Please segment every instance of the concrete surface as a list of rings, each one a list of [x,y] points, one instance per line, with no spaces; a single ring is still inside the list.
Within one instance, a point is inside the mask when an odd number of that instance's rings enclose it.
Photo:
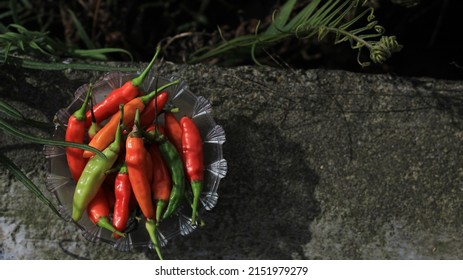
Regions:
[[[293,71],[259,67],[220,68],[200,65],[192,66],[167,64],[161,72],[180,76],[187,80],[192,91],[210,100],[217,123],[225,129],[227,137],[224,150],[228,165],[228,175],[221,183],[218,206],[204,216],[207,225],[190,236],[173,239],[163,250],[167,259],[463,259],[463,145],[463,82],[397,77],[389,75],[370,75],[324,70]],[[107,245],[88,242],[73,225],[57,218],[8,172],[0,169],[0,259],[155,259],[155,254],[147,250],[125,253],[115,251]],[[51,121],[56,111],[68,104],[76,88],[101,73],[68,71],[60,72],[35,71],[2,66],[0,70],[0,97],[25,113],[38,119]],[[51,199],[45,187],[46,166],[41,146],[20,141],[0,131],[0,151],[14,160]],[[30,130],[34,134],[49,138],[51,131]]]

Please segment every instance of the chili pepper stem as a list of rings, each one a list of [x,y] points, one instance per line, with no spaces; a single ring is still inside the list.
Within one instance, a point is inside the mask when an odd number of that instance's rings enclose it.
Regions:
[[[154,64],[155,61],[160,52],[161,49],[159,45],[156,50],[156,52],[150,63],[148,65],[139,76],[133,79],[132,80],[132,84],[137,87],[141,85]]]
[[[158,241],[156,233],[156,224],[153,220],[149,219],[147,219],[145,225],[146,229],[148,232],[151,240],[153,244],[157,254],[160,260],[163,260],[163,257],[158,244]]]
[[[77,120],[81,121],[85,121],[86,119],[86,108],[92,95],[93,84],[89,84],[85,99],[82,105],[78,110],[74,112],[74,116],[75,116]]]
[[[126,237],[126,234],[118,231],[112,226],[107,218],[108,217],[101,217],[96,224],[98,226],[106,229],[122,237]]]
[[[206,225],[205,221],[201,218],[198,211],[196,209],[195,214],[196,212],[196,218],[198,221],[200,227],[204,227]],[[191,200],[190,199],[188,194],[186,192],[185,194],[185,198],[192,209],[193,209],[193,205]],[[192,224],[193,225],[194,225],[193,221]]]
[[[158,224],[160,220],[161,221],[162,216],[161,215],[164,210],[166,205],[166,201],[162,200],[158,200],[156,204],[157,205],[156,212],[156,221]]]
[[[156,96],[156,95],[164,90],[170,86],[178,84],[180,82],[179,80],[175,80],[175,81],[170,82],[161,86],[153,91],[145,95],[140,97],[142,101],[144,104],[148,104],[150,100]]]
[[[90,127],[88,130],[88,135],[92,138],[94,137],[101,128],[101,126],[97,123],[93,108],[94,104],[93,103],[93,98],[90,100],[91,106],[90,110],[91,114],[91,118],[92,122]]]
[[[196,222],[197,209],[198,207],[199,197],[201,193],[203,186],[202,181],[192,181],[191,183],[191,187],[193,194],[192,214],[192,219],[191,223],[194,225]]]

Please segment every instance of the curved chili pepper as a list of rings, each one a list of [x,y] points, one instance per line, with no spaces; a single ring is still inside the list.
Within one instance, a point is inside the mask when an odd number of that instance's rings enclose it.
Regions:
[[[145,108],[142,112],[140,118],[140,125],[142,128],[150,125],[154,120],[157,114],[162,111],[163,107],[164,107],[168,100],[168,93],[164,91],[164,92],[159,93],[159,95],[155,98],[150,101],[145,107]],[[155,106],[157,106],[157,111],[155,107]]]
[[[156,221],[159,222],[161,218],[161,214],[164,210],[165,207],[169,199],[172,186],[172,180],[170,176],[168,168],[165,162],[160,153],[159,149],[156,145],[152,145],[149,147],[149,151],[153,164],[153,180],[151,184],[151,190],[153,194],[153,199],[155,200],[157,208],[156,209]]]
[[[147,177],[147,172],[145,164],[146,160],[145,156],[147,152],[145,148],[141,132],[139,129],[140,110],[136,109],[134,124],[133,128],[126,141],[126,163],[133,192],[141,210],[146,219],[145,225],[154,246],[160,259],[162,259],[162,255],[159,248],[156,233],[156,225],[155,221],[156,217],[155,209],[152,201],[150,183]]]
[[[151,69],[160,51],[159,45],[155,54],[151,61],[148,65],[139,76],[127,82],[120,87],[113,90],[109,94],[104,100],[97,104],[93,107],[95,118],[98,123],[108,118],[114,114],[117,113],[119,104],[125,104],[139,95],[141,91],[139,89],[147,75]],[[91,112],[87,110],[87,128],[91,125],[90,121],[91,116]]]
[[[112,220],[113,225],[117,230],[122,232],[126,229],[127,223],[129,217],[130,209],[130,200],[132,192],[132,188],[130,182],[127,170],[127,166],[124,164],[120,169],[118,173],[114,184],[115,204],[114,206],[113,221]]]
[[[85,99],[81,107],[77,110],[69,117],[66,130],[65,137],[65,141],[71,142],[84,143],[86,118],[85,111],[90,98],[92,89],[92,85],[90,84],[87,91]],[[66,157],[69,169],[71,173],[73,179],[76,183],[78,181],[85,167],[87,160],[83,158],[83,150],[78,148],[66,147]]]
[[[93,199],[107,176],[107,171],[111,168],[118,158],[121,140],[120,125],[118,125],[115,135],[115,139],[103,152],[106,158],[95,156],[88,161],[77,183],[73,198],[72,220],[76,221],[80,220],[83,213],[92,199]],[[120,111],[123,112],[123,105],[120,105]],[[120,123],[122,122],[123,114],[121,114]]]
[[[190,183],[193,195],[192,218],[192,224],[196,223],[196,216],[199,198],[203,187],[204,174],[203,145],[199,131],[192,119],[186,116],[185,116],[180,119],[180,123],[183,132],[182,135],[183,161],[187,179]]]
[[[167,137],[159,132],[159,129],[155,129],[147,132],[145,134],[149,141],[157,143],[160,152],[168,167],[172,180],[172,186],[169,198],[169,202],[166,210],[163,215],[163,219],[168,218],[178,207],[182,201],[184,197],[185,191],[185,177],[184,173],[182,160],[180,155],[177,151],[175,147],[167,138]]]
[[[148,94],[131,100],[131,101],[124,105],[124,112],[123,125],[127,127],[132,127],[136,110],[142,111],[145,107],[147,103],[156,96],[158,92],[170,86],[178,83],[180,81],[175,81],[170,83],[169,83],[162,86],[156,90]],[[114,114],[110,120],[93,138],[88,145],[101,150],[105,149],[114,139],[114,134],[118,126],[120,115],[120,111],[119,113]],[[88,152],[84,151],[83,156],[84,158],[88,158],[94,155],[94,152]]]
[[[94,198],[90,202],[87,208],[87,213],[90,220],[96,225],[100,227],[104,228],[121,237],[127,236],[113,227],[110,223],[108,219],[109,214],[110,210],[109,203],[103,188],[99,188]]]
[[[174,114],[170,112],[165,112],[164,117],[165,133],[167,137],[174,145],[179,153],[180,155],[182,152],[182,129],[179,122],[176,118]]]

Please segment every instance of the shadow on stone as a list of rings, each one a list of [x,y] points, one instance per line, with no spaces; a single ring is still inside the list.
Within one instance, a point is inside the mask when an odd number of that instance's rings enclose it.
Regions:
[[[8,103],[9,99],[21,102],[34,109],[41,112],[46,116],[48,120],[52,120],[57,110],[67,106],[71,100],[74,92],[79,86],[86,82],[81,76],[90,76],[80,72],[75,74],[76,80],[69,79],[61,72],[53,72],[53,74],[37,70],[21,69],[8,66],[4,72],[6,76],[3,80],[0,89],[3,99],[4,97]]]
[[[170,242],[165,249],[167,258],[233,259],[285,259],[298,258],[302,256],[300,245],[308,243],[311,239],[310,224],[320,213],[320,208],[314,194],[319,178],[304,159],[304,152],[298,144],[289,141],[280,134],[280,128],[271,124],[257,124],[249,117],[235,116],[227,120],[221,120],[227,135],[227,141],[224,147],[224,155],[228,162],[228,173],[226,178],[221,182],[218,205],[210,212],[205,213],[206,227],[184,238],[180,237]]]

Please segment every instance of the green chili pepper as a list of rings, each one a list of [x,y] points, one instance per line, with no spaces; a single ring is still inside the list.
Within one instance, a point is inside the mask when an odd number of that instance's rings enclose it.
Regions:
[[[172,187],[167,208],[163,215],[163,219],[168,218],[178,207],[184,197],[185,191],[185,176],[183,168],[183,163],[181,157],[173,144],[169,142],[167,138],[156,128],[155,130],[149,131],[146,132],[146,136],[149,141],[157,143],[159,149],[163,158],[168,166],[172,179]]]
[[[103,158],[99,156],[93,156],[86,165],[77,183],[73,199],[72,219],[76,221],[80,220],[89,203],[96,195],[107,175],[107,171],[111,169],[118,157],[121,142],[120,123],[116,132],[115,140],[102,152],[106,158]],[[123,105],[120,106],[121,116],[121,124],[123,117]]]

